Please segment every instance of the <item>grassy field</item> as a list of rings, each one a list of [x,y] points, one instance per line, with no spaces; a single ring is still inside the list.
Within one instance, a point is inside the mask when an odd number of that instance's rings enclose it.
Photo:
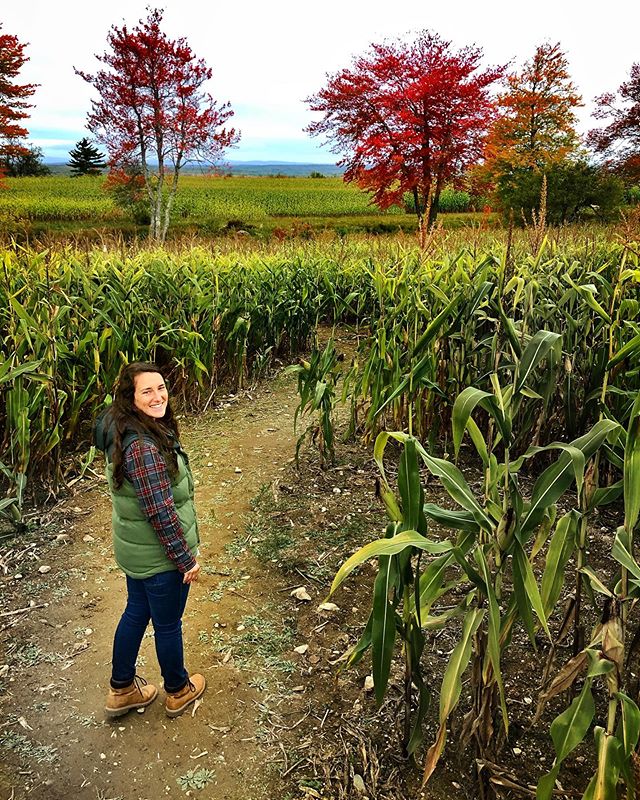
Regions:
[[[253,176],[223,177],[199,175],[183,175],[180,181],[173,212],[172,230],[174,235],[186,232],[209,234],[242,229],[256,235],[284,232],[298,234],[326,229],[348,232],[390,233],[416,230],[415,216],[398,207],[383,213],[370,203],[368,195],[336,177],[314,178]],[[96,228],[128,232],[145,232],[145,225],[136,226],[127,212],[117,206],[104,188],[104,177],[72,177],[55,175],[41,178],[7,179],[6,188],[0,192],[0,230],[6,233],[58,231],[76,232]],[[447,214],[447,224],[455,226],[473,219],[474,215]]]

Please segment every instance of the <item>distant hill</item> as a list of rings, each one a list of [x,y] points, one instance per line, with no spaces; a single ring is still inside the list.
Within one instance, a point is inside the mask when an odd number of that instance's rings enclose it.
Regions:
[[[327,176],[340,176],[345,171],[334,164],[324,163],[309,163],[278,161],[232,161],[219,168],[220,173],[226,174],[254,176],[281,175],[290,177],[295,176],[305,177],[315,173]],[[64,174],[69,172],[66,161],[58,158],[45,158],[44,162],[54,174]],[[187,165],[183,170],[185,174],[200,174],[209,172],[208,169],[195,165]]]

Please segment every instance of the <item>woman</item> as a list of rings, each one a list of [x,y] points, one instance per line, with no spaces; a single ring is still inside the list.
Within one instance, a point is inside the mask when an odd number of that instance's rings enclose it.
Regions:
[[[171,717],[178,716],[205,691],[206,679],[200,674],[189,675],[184,665],[181,621],[191,583],[199,578],[200,567],[196,559],[199,539],[193,499],[193,481],[186,454],[178,442],[178,428],[169,403],[167,387],[158,368],[150,363],[134,362],[121,369],[112,405],[95,423],[95,443],[106,455],[106,472],[113,506],[112,521],[115,560],[126,575],[127,603],[114,637],[111,680],[105,710],[108,717],[118,717],[132,709],[148,706],[157,697],[158,689],[136,675],[136,660],[149,620],[153,622],[157,656],[164,682],[166,714]]]

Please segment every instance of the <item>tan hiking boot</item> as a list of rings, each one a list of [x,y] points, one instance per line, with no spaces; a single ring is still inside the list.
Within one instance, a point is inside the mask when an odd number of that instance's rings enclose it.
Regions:
[[[123,715],[130,710],[148,706],[156,698],[158,691],[156,687],[137,675],[129,686],[118,689],[114,689],[110,687],[105,708],[105,712],[108,717],[118,717]]]
[[[183,713],[187,707],[204,693],[206,686],[206,680],[202,674],[194,674],[189,677],[187,684],[180,690],[174,693],[167,693],[165,707],[167,716],[172,717],[176,717]]]

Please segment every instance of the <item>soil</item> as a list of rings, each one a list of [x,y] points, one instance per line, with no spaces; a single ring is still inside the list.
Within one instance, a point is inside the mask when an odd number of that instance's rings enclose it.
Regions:
[[[401,658],[396,658],[385,701],[378,710],[369,687],[370,656],[352,669],[341,671],[341,655],[360,637],[370,609],[374,566],[366,564],[329,599],[338,606],[330,611],[321,610],[336,570],[349,554],[382,534],[387,519],[374,491],[377,473],[369,445],[338,443],[336,466],[323,470],[315,447],[303,446],[299,466],[293,462],[297,438],[292,425],[297,401],[294,378],[283,373],[270,382],[235,396],[226,396],[207,414],[180,419],[183,440],[197,480],[196,504],[201,528],[203,574],[191,591],[183,626],[188,669],[206,674],[208,689],[195,710],[171,721],[164,713],[163,694],[143,712],[107,721],[103,708],[108,685],[112,637],[125,601],[124,580],[111,555],[110,502],[98,461],[93,475],[74,485],[74,495],[40,518],[29,533],[0,543],[0,800],[150,800],[185,796],[221,800],[347,800],[400,800],[425,797],[452,800],[474,797],[469,755],[456,752],[459,720],[454,720],[447,749],[425,793],[420,790],[421,769],[401,756],[399,745],[404,700]],[[547,718],[530,730],[538,690],[530,678],[541,673],[546,653],[543,645],[534,664],[523,632],[517,634],[505,665],[513,726],[500,764],[507,782],[515,775],[521,785],[531,787],[550,766],[553,756],[548,723],[565,706],[551,703]],[[438,685],[458,634],[449,628],[427,634],[424,675]],[[150,630],[143,643],[137,672],[162,687]],[[563,780],[581,786],[590,770],[590,751],[579,749]],[[425,729],[425,746],[434,741],[438,702],[434,702]],[[446,503],[433,480],[426,490],[432,502]],[[503,787],[502,797],[518,796]]]

